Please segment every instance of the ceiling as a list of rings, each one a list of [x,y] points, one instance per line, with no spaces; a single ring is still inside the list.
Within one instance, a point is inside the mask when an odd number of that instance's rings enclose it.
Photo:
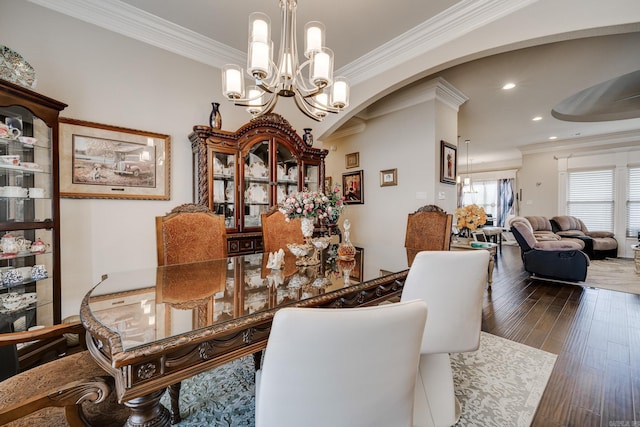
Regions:
[[[397,90],[425,78],[442,77],[470,99],[459,108],[459,131],[461,140],[471,139],[470,152],[475,170],[480,164],[509,164],[521,157],[521,153],[558,147],[593,146],[601,144],[637,144],[640,139],[640,118],[595,122],[573,122],[557,120],[550,111],[563,100],[589,87],[624,74],[640,70],[640,3],[635,0],[615,0],[585,4],[583,0],[564,0],[560,5],[554,0],[404,0],[393,2],[381,0],[318,1],[300,0],[297,11],[298,33],[311,19],[323,22],[327,28],[326,44],[334,51],[336,74],[347,76],[352,84],[352,104],[347,112],[315,126],[325,138],[334,131],[346,126],[350,117],[364,117],[367,108]],[[260,11],[271,16],[273,45],[278,46],[280,19],[277,0],[188,0],[174,1],[140,0],[29,0],[41,5],[217,67],[229,62],[245,65],[248,13]],[[640,96],[625,96],[632,107],[639,111]],[[508,92],[500,89],[508,80],[518,85]],[[189,42],[182,45],[174,42],[181,38]],[[542,120],[533,122],[533,116],[541,116]],[[574,13],[579,6],[582,14]]]

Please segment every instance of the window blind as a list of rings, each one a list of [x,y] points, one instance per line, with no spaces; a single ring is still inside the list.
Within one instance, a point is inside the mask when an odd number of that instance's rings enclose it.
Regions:
[[[569,172],[568,177],[568,194],[567,207],[568,215],[574,216],[582,220],[589,230],[608,231],[614,232],[614,172],[611,168],[604,170],[582,171]]]
[[[628,186],[627,209],[627,222],[626,233],[627,237],[637,237],[640,230],[640,167],[628,168]]]

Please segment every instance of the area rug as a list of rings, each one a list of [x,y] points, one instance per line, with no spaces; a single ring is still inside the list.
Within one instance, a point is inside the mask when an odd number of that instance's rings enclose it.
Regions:
[[[461,420],[455,426],[464,427],[506,427],[529,426],[555,363],[556,355],[482,332],[479,351],[451,355],[456,394],[462,406]],[[254,387],[253,357],[246,357],[182,382],[180,405],[183,420],[178,426],[254,426]],[[161,402],[170,408],[168,395],[164,395]]]
[[[640,275],[635,272],[635,265],[633,259],[627,258],[609,258],[602,260],[593,260],[589,265],[585,282],[580,284],[591,287],[625,292],[629,293],[640,294]]]

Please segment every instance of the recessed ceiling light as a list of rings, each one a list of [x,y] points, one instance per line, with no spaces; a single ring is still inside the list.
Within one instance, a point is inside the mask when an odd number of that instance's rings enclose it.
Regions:
[[[542,117],[540,116],[536,116],[534,117],[533,117],[532,121],[538,121],[542,120]]]
[[[502,88],[503,90],[507,90],[512,89],[516,86],[514,83],[506,83]]]
[[[557,136],[551,136],[550,135],[549,140],[553,140],[557,139]]]

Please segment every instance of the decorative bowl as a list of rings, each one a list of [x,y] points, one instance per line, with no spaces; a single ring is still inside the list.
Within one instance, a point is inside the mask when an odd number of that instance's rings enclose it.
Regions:
[[[301,257],[307,256],[312,249],[311,245],[304,243],[306,244],[287,244],[287,246],[291,253],[298,258]]]

